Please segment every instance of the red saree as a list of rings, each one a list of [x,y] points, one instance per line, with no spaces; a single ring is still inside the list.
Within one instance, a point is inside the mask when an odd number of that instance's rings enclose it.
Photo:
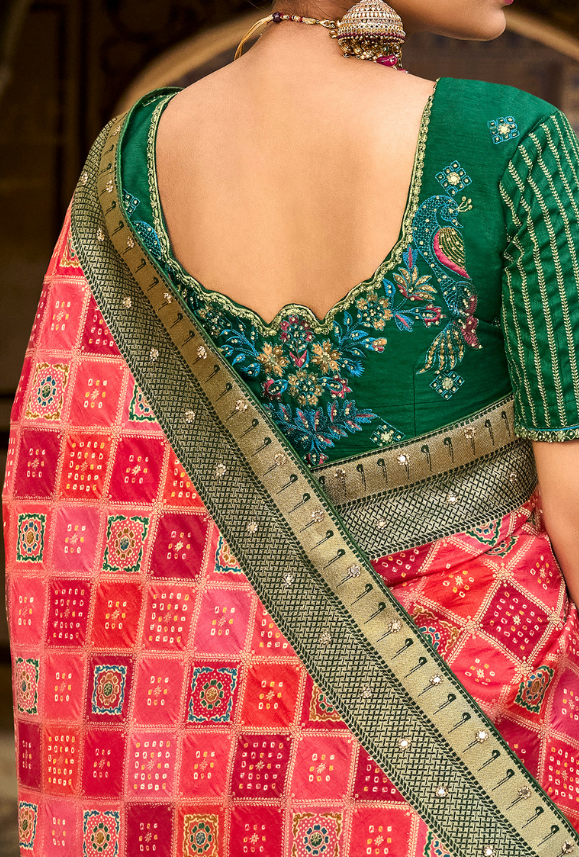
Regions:
[[[144,377],[161,356],[153,344],[136,364],[113,335],[71,242],[68,217],[47,274],[14,408],[4,500],[8,592],[14,676],[21,850],[32,857],[142,857],[217,857],[251,855],[270,857],[437,857],[467,853],[464,845],[445,846],[438,832],[407,802],[338,711],[334,699],[315,680],[339,633],[332,626],[316,635],[321,666],[309,670],[277,625],[224,538],[137,381],[133,369]],[[521,838],[508,854],[570,854],[574,835],[564,816],[579,829],[579,715],[579,624],[542,524],[536,495],[488,524],[372,560],[373,569],[430,644],[431,654],[444,660],[505,741],[480,770],[510,748],[532,777],[511,761],[493,789],[517,787],[503,802],[517,804],[521,827],[554,812],[535,849]],[[485,720],[464,729],[463,752],[489,754]],[[453,813],[454,788],[432,771],[437,799]],[[448,675],[429,673],[423,693],[429,700]],[[130,311],[136,298],[120,290],[116,312]],[[295,593],[294,572],[281,570],[280,588]],[[373,697],[374,684],[359,682],[360,707]],[[250,536],[263,525],[256,509],[243,527]],[[242,484],[231,515],[247,517]],[[497,854],[494,829],[484,830],[487,855]],[[183,403],[184,426],[196,424],[200,413]],[[115,231],[103,225],[95,233],[96,248]],[[349,565],[346,589],[360,573],[359,566]],[[407,739],[397,737],[397,752],[408,751]],[[271,542],[272,575],[277,560],[275,541]],[[423,758],[425,785],[430,765],[428,753]],[[391,619],[384,636],[399,630]],[[345,669],[356,671],[354,654]],[[124,236],[128,253],[135,238]],[[152,291],[163,299],[159,280]]]

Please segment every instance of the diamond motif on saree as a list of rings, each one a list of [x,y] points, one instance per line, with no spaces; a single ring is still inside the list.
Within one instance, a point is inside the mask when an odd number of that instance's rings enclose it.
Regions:
[[[103,799],[120,797],[123,791],[123,767],[125,743],[122,734],[106,729],[96,729],[92,728],[87,730],[84,737],[82,786],[83,792],[86,796]]]
[[[19,514],[18,521],[17,550],[16,548],[17,561],[22,562],[41,562],[43,558],[44,546],[44,537],[46,522],[46,515],[37,513]]]
[[[83,812],[83,857],[117,857],[119,850],[120,818],[120,813],[112,810],[100,811],[95,809]]]
[[[122,665],[96,665],[94,673],[94,680],[92,700],[92,709],[94,713],[115,715],[121,714],[124,700],[127,667]]]
[[[70,796],[77,792],[80,774],[80,739],[79,730],[75,728],[52,725],[45,729],[42,764],[43,774],[48,784],[48,792],[55,795]]]
[[[292,857],[339,857],[339,843],[342,826],[342,815],[338,813],[319,813],[306,812],[294,814],[292,824],[293,839],[292,844]]]
[[[480,622],[484,631],[492,636],[510,652],[519,657],[534,647],[549,628],[549,615],[545,609],[536,604],[516,586],[503,584],[493,597],[487,609],[481,617]]]
[[[237,798],[258,799],[282,797],[285,793],[288,768],[294,745],[293,739],[288,735],[275,734],[265,735],[243,733],[239,736],[233,757],[231,795]]]
[[[38,805],[25,801],[20,801],[18,807],[18,822],[19,842],[20,848],[26,851],[34,848],[38,815]]]
[[[189,698],[187,721],[196,723],[211,722],[217,723],[231,721],[234,698],[234,693],[237,683],[238,669],[234,667],[218,667],[204,666],[193,668],[190,700]]]
[[[31,430],[26,429],[20,432],[20,441],[18,453],[18,462],[14,479],[14,493],[16,497],[47,498],[52,495],[55,485],[61,435],[54,432]]]
[[[183,650],[187,644],[193,620],[193,608],[195,601],[194,593],[189,587],[162,585],[156,584],[149,588],[144,618],[143,639],[143,646],[148,649],[175,651]]]
[[[38,693],[39,671],[39,660],[35,659],[30,659],[16,658],[14,670],[14,684],[16,691],[16,700],[18,711],[27,714],[34,715],[38,713]]]
[[[154,803],[140,803],[129,806],[127,813],[127,857],[170,857],[173,836],[172,831],[172,809],[170,805]]]
[[[54,646],[79,647],[83,645],[86,635],[90,602],[91,585],[85,581],[72,579],[70,580],[52,580],[50,588],[50,601],[48,621],[48,644]]]
[[[211,814],[187,814],[184,818],[184,828],[182,857],[219,857],[219,816]]]
[[[26,409],[25,416],[30,419],[44,419],[50,421],[57,421],[61,419],[64,400],[64,395],[68,380],[70,368],[68,364],[61,363],[55,364],[41,363],[36,366],[31,392]]]
[[[568,744],[559,738],[554,738],[549,741],[545,760],[551,776],[550,781],[546,788],[547,793],[557,797],[565,811],[575,811],[577,804],[577,789],[579,782],[579,760],[576,753],[570,750]]]
[[[109,649],[131,649],[135,644],[139,628],[138,623],[143,595],[142,588],[139,582],[127,582],[119,583],[115,580],[104,579],[97,585],[94,600],[94,608],[91,631],[91,642],[94,648]]]
[[[103,570],[111,572],[123,572],[127,573],[139,571],[142,559],[145,539],[148,531],[149,519],[137,516],[129,518],[122,515],[108,517],[107,528],[107,539],[103,561]]]
[[[173,794],[176,763],[177,742],[172,733],[148,731],[133,733],[127,755],[127,765],[126,769],[127,789],[134,797],[165,799]]]

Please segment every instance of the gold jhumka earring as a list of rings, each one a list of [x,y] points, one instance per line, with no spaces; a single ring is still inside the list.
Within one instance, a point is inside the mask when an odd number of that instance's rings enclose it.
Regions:
[[[330,37],[336,39],[345,57],[353,56],[357,58],[371,61],[402,70],[402,49],[406,36],[401,19],[397,12],[383,0],[360,0],[340,20],[319,19],[276,12],[256,22],[243,38],[238,47],[234,59],[238,59],[242,55],[243,45],[260,27],[270,22],[278,24],[285,20],[289,20],[308,24],[319,24],[328,29]]]

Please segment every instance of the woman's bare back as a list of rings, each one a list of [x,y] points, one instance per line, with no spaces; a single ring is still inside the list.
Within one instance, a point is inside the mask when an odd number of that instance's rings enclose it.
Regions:
[[[316,75],[313,69],[295,69],[292,75],[273,74],[269,63],[266,74],[260,60],[234,63],[187,88],[173,99],[161,119],[157,144],[157,163],[160,194],[174,253],[184,268],[208,288],[222,292],[270,321],[281,308],[292,302],[308,306],[320,319],[353,287],[373,273],[397,241],[406,204],[423,112],[434,84],[375,64],[340,58],[340,62]]]

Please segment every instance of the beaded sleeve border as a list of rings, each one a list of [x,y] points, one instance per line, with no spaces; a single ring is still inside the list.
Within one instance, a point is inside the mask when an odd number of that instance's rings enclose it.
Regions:
[[[227,365],[206,334],[189,317],[129,224],[119,193],[119,147],[124,120],[107,127],[91,151],[75,195],[72,213],[72,240],[90,287],[119,347],[213,519],[223,533],[257,593],[310,672],[361,743],[455,857],[531,857],[553,857],[571,851],[579,838],[566,818],[552,802],[384,584],[349,533],[331,501],[237,375]]]

